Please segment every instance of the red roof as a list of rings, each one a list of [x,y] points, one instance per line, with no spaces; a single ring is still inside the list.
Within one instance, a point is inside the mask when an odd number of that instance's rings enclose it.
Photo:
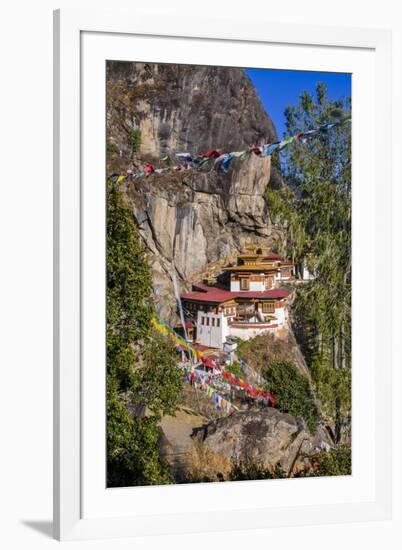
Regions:
[[[192,290],[194,291],[209,292],[212,290],[226,290],[225,286],[221,284],[218,283],[211,285],[203,283],[194,283],[192,286]]]
[[[197,291],[208,292],[211,290],[211,286],[208,285],[203,283],[196,283],[194,284],[193,285],[193,289]]]
[[[192,322],[185,322],[184,324],[185,328],[192,328],[194,327],[194,323]],[[180,322],[176,324],[177,329],[178,328],[182,328],[183,326],[181,322]]]
[[[234,292],[210,287],[211,290],[199,292],[195,291],[187,293],[181,295],[181,300],[205,302],[220,303],[234,299],[242,298],[261,299],[282,299],[286,297],[290,294],[290,291],[283,289],[275,289],[263,291],[242,291]]]

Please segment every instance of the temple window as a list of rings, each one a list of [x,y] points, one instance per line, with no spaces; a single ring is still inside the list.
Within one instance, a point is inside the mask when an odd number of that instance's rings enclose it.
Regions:
[[[263,313],[274,313],[275,311],[275,304],[272,302],[264,302],[262,305],[262,309]]]
[[[247,278],[240,278],[240,289],[243,290],[249,290],[249,279]]]

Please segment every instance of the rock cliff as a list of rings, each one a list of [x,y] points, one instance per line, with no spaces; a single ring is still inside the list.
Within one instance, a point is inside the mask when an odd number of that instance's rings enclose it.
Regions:
[[[270,469],[279,466],[288,476],[306,468],[309,463],[309,457],[314,455],[317,451],[331,446],[331,441],[323,428],[319,426],[314,436],[309,432],[303,420],[281,412],[272,408],[262,410],[254,410],[237,412],[228,417],[219,419],[201,428],[194,430],[194,438],[215,454],[234,462],[252,461]]]
[[[121,172],[128,169],[136,171],[143,162],[158,162],[162,157],[183,151],[197,153],[214,148],[229,150],[239,150],[275,139],[275,129],[264,109],[250,80],[241,68],[228,68],[151,64],[124,62],[109,62],[107,68],[107,102],[108,170]],[[154,175],[135,180],[127,185],[127,193],[144,242],[148,250],[153,275],[156,304],[163,317],[167,318],[172,310],[172,274],[175,269],[181,288],[189,288],[192,282],[211,272],[217,272],[222,265],[233,258],[247,243],[269,243],[271,231],[264,193],[270,179],[278,186],[278,174],[273,171],[269,158],[263,159],[252,156],[244,161],[234,160],[228,174],[213,172],[205,173],[186,171],[172,174]]]

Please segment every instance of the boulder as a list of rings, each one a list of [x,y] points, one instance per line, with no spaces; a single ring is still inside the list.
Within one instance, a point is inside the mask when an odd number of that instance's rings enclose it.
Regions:
[[[193,438],[207,448],[217,454],[225,457],[236,463],[251,461],[266,468],[272,469],[278,466],[288,475],[292,475],[298,471],[305,468],[308,462],[308,457],[325,447],[329,448],[329,442],[324,430],[319,428],[314,436],[309,432],[303,420],[281,412],[273,408],[260,410],[239,411],[228,417],[219,419],[193,432]]]

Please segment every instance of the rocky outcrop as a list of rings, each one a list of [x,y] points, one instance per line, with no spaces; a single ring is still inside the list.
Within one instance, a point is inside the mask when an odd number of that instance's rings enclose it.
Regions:
[[[181,151],[197,153],[213,148],[228,150],[239,150],[275,139],[275,130],[261,103],[251,82],[243,70],[234,68],[204,67],[117,62],[109,62],[107,69],[107,128],[109,148],[108,169],[120,171],[130,169],[136,171],[143,161],[157,162],[163,157]],[[261,243],[268,244],[271,231],[264,193],[272,174],[270,160],[252,156],[244,161],[234,160],[229,174],[217,173],[183,172],[146,177],[128,184],[127,191],[143,239],[148,250],[154,280],[155,300],[162,315],[166,318],[171,310],[172,292],[172,272],[175,271],[182,288],[189,288],[191,282],[229,261],[247,244]],[[141,136],[141,144],[134,153],[130,137],[134,130]],[[281,183],[275,173],[275,187]]]
[[[108,140],[115,144],[126,158],[131,155],[131,146],[128,138],[131,129],[139,129],[141,133],[141,155],[160,158],[167,154],[184,150],[189,150],[195,153],[212,147],[227,147],[232,150],[245,146],[256,144],[262,140],[269,140],[275,136],[275,129],[264,109],[250,80],[241,68],[137,63],[127,62],[107,62],[107,126]]]
[[[260,335],[253,339],[251,343],[242,346],[239,356],[245,363],[249,367],[261,375],[263,375],[265,369],[276,363],[287,362],[293,363],[300,373],[310,379],[311,375],[293,332],[290,323],[286,328],[280,329],[274,334],[270,334]]]
[[[261,410],[240,411],[228,417],[217,420],[195,431],[194,438],[216,454],[224,457],[236,463],[251,461],[270,469],[280,467],[288,476],[308,467],[308,457],[312,455],[323,448],[329,448],[331,442],[324,430],[319,426],[316,434],[312,435],[308,430],[303,420],[281,412],[273,408]]]

